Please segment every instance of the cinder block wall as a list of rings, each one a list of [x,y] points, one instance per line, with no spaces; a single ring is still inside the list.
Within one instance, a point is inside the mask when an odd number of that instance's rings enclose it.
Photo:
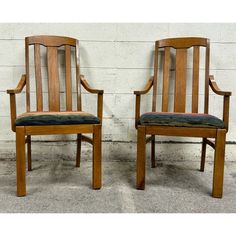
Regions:
[[[10,128],[9,98],[5,91],[9,88],[16,86],[21,74],[25,73],[24,62],[24,40],[25,36],[44,34],[70,36],[80,40],[81,63],[81,73],[85,75],[92,86],[104,89],[104,116],[103,139],[109,146],[105,146],[106,155],[112,155],[114,150],[114,143],[120,142],[129,144],[129,149],[135,154],[135,145],[131,145],[136,141],[136,132],[134,126],[134,118],[135,98],[132,91],[142,88],[148,79],[153,73],[153,53],[155,40],[170,37],[195,36],[206,37],[211,40],[211,52],[210,73],[215,75],[216,80],[222,89],[232,91],[230,115],[230,128],[226,141],[236,142],[236,111],[235,107],[236,101],[236,24],[118,24],[20,24],[0,24],[0,113],[1,123],[0,142],[2,153],[14,153],[14,143],[15,137]],[[210,113],[217,116],[222,117],[222,98],[210,93]],[[83,96],[84,110],[96,111],[96,107],[90,105],[95,102],[96,97],[84,92]],[[47,136],[43,137],[39,136],[32,139],[39,142],[46,140],[73,140],[75,136],[59,136],[55,137]],[[161,137],[156,140],[163,141],[199,142],[199,139],[192,139],[169,137]],[[24,111],[25,93],[18,96],[17,108],[19,113]],[[143,110],[150,111],[150,95],[145,96],[142,101]],[[127,155],[127,150],[120,148],[119,155]],[[62,148],[59,152],[68,154],[68,150]],[[200,90],[200,102],[203,98],[203,90]],[[39,147],[35,152],[43,152]]]

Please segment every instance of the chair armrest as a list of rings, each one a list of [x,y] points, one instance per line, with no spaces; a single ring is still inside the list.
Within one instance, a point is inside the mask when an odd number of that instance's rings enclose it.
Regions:
[[[102,125],[103,113],[103,96],[104,90],[100,90],[91,88],[91,87],[84,77],[83,75],[80,75],[82,87],[83,86],[88,92],[97,94],[98,95],[97,102],[97,115],[99,118]]]
[[[153,85],[153,75],[148,81],[144,87],[143,90],[139,91],[134,91],[135,96],[136,95],[135,112],[135,127],[137,128],[139,117],[140,119],[140,109],[141,99],[141,95],[148,93],[148,92],[151,88]]]
[[[11,121],[11,125],[12,131],[16,132],[15,131],[15,125],[16,115],[17,117],[16,112],[16,101],[15,94],[21,93],[21,92],[26,84],[26,75],[24,75],[26,74],[22,75],[21,79],[18,84],[16,88],[15,89],[11,89],[7,90],[7,92],[10,96],[10,105]]]
[[[91,87],[87,81],[82,74],[81,76],[80,74],[81,82],[82,86],[89,92],[91,93],[102,94],[105,92],[102,90],[91,88]]]
[[[26,76],[27,75],[23,74],[20,81],[19,82],[16,88],[14,89],[8,89],[7,92],[9,94],[16,94],[21,93],[21,92],[26,84]]]
[[[140,95],[148,93],[148,92],[151,88],[153,84],[153,77],[151,77],[146,84],[143,89],[144,90],[138,91],[134,91],[135,96],[136,95]]]
[[[209,84],[214,93],[216,93],[218,95],[227,96],[231,96],[231,92],[227,91],[224,91],[220,90],[220,89],[217,84],[215,80],[214,81],[214,77],[215,76],[211,75],[209,77]]]
[[[228,131],[229,115],[229,107],[231,92],[227,91],[224,91],[220,90],[215,80],[213,75],[210,75],[209,78],[209,84],[212,90],[218,95],[224,96],[223,103],[223,120],[227,131]]]

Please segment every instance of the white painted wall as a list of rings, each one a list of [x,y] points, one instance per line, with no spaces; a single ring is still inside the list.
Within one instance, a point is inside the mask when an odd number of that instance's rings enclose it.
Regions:
[[[154,24],[0,24],[0,114],[1,124],[0,140],[3,147],[5,142],[14,141],[15,137],[10,128],[9,98],[5,91],[7,88],[11,88],[16,86],[21,74],[24,73],[24,39],[26,36],[43,34],[60,35],[74,37],[80,40],[81,60],[81,71],[92,85],[99,88],[104,89],[104,116],[103,139],[109,141],[120,141],[125,142],[136,141],[136,132],[134,126],[134,105],[135,98],[133,94],[134,90],[141,89],[153,72],[153,52],[155,40],[169,37],[184,36],[197,36],[208,37],[211,41],[211,74],[214,74],[217,81],[222,89],[232,91],[230,114],[230,128],[227,137],[227,141],[236,141],[236,64],[236,24],[159,24]],[[210,112],[214,115],[221,116],[222,112],[222,98],[211,94],[210,103]],[[92,95],[84,94],[84,107],[88,106],[88,111],[97,110],[89,105],[97,98]],[[24,112],[24,105],[25,95],[18,95],[18,112]],[[146,96],[143,100],[143,107],[147,112],[150,108],[150,96]],[[194,139],[164,137],[158,139],[189,141]],[[53,140],[55,137],[46,136],[34,138],[36,140]],[[74,137],[57,136],[57,139],[66,140]],[[203,95],[203,90],[199,92]]]

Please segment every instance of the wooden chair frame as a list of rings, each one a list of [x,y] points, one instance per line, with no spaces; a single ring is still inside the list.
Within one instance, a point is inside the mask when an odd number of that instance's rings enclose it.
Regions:
[[[93,89],[86,80],[83,75],[80,75],[79,55],[79,41],[72,38],[56,36],[34,36],[25,38],[26,68],[26,74],[22,75],[21,79],[16,88],[7,90],[7,92],[10,96],[11,126],[13,131],[16,132],[16,158],[17,190],[17,196],[26,196],[26,170],[25,147],[25,143],[27,143],[28,165],[28,171],[32,170],[31,163],[31,135],[44,135],[67,134],[77,134],[77,149],[76,166],[80,167],[81,145],[81,141],[87,142],[93,145],[93,172],[92,183],[93,189],[100,189],[102,185],[102,179],[101,156],[102,151],[101,142],[102,138],[101,135],[103,107],[103,90]],[[49,111],[59,111],[60,107],[57,105],[61,102],[55,99],[56,95],[59,94],[57,84],[54,78],[58,78],[58,72],[56,68],[57,53],[55,49],[61,46],[65,46],[66,70],[66,111],[72,111],[72,99],[71,76],[71,60],[70,47],[76,47],[76,69],[77,91],[77,110],[81,112],[81,85],[90,93],[97,94],[97,116],[100,120],[100,124],[59,125],[21,126],[16,126],[15,123],[17,117],[16,108],[16,96],[14,95],[21,93],[24,87],[26,87],[26,96],[27,112],[30,112],[30,100],[29,77],[29,45],[34,45],[35,59],[36,88],[37,96],[37,111],[43,111],[42,94],[42,87],[40,65],[40,52],[39,45],[47,46],[48,70],[48,76],[52,78],[49,84]],[[93,139],[83,135],[82,134],[90,133],[93,134]]]
[[[212,197],[221,198],[223,193],[224,158],[225,152],[225,138],[228,130],[229,116],[229,105],[231,92],[220,90],[213,76],[209,74],[209,68],[210,46],[209,40],[205,38],[173,38],[156,41],[155,46],[154,75],[148,81],[142,91],[133,91],[136,96],[135,119],[135,126],[138,132],[137,137],[137,171],[136,188],[143,190],[145,187],[145,165],[146,143],[151,142],[151,159],[152,167],[155,167],[155,135],[181,136],[192,137],[203,137],[200,171],[204,171],[206,151],[206,145],[208,145],[215,149],[213,180],[213,186]],[[186,76],[184,70],[178,69],[177,66],[186,66],[187,59],[186,54],[186,50],[191,47],[193,47],[193,60],[192,113],[198,113],[198,97],[199,63],[199,47],[206,47],[205,74],[205,92],[204,113],[208,115],[209,91],[209,86],[213,91],[214,93],[223,97],[223,120],[225,127],[224,129],[208,128],[174,127],[163,126],[139,125],[140,111],[141,95],[148,93],[151,88],[153,89],[152,111],[155,112],[156,110],[158,63],[158,51],[160,48],[164,48],[163,79],[162,109],[163,113],[168,111],[168,100],[170,57],[170,49],[171,47],[176,49],[176,57],[178,57],[179,61],[176,58],[176,76],[175,89],[174,112],[185,112]],[[176,100],[178,96],[181,96],[181,100],[178,104]],[[209,138],[215,138],[215,143],[208,139]],[[152,135],[147,139],[146,135]]]

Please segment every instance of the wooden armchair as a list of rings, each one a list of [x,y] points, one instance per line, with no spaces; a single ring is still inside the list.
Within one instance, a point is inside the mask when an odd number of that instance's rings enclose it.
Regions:
[[[231,92],[220,91],[212,75],[209,75],[209,61],[210,47],[209,40],[205,38],[173,38],[156,41],[155,45],[154,76],[150,78],[146,85],[142,91],[135,91],[136,99],[135,125],[138,131],[137,144],[137,189],[145,189],[145,155],[146,143],[151,142],[151,155],[152,167],[155,167],[155,135],[199,137],[203,138],[200,170],[204,171],[206,148],[206,143],[216,150],[215,151],[213,181],[213,186],[212,197],[222,198],[223,188],[224,158],[225,152],[225,144],[226,134],[228,130],[229,114],[229,103]],[[223,120],[208,114],[209,94],[209,86],[217,94],[223,96]],[[186,113],[186,91],[187,69],[187,52],[189,49],[193,50],[192,73],[192,94],[191,109],[190,113]],[[204,97],[204,113],[199,113],[198,109],[199,103],[199,84],[200,50],[205,49],[205,76],[204,88],[205,92]],[[173,112],[170,111],[169,102],[170,72],[172,51],[175,51],[175,74],[174,99]],[[140,115],[140,107],[141,95],[146,93],[153,87],[152,112]],[[157,97],[158,77],[160,74],[160,52],[162,52],[164,57],[163,62],[162,79],[162,97],[161,112],[156,112]],[[215,143],[210,140],[209,138],[215,138]],[[150,137],[146,139],[146,135],[150,135]]]
[[[86,141],[93,145],[93,189],[101,189],[101,135],[103,104],[103,90],[92,89],[84,77],[80,75],[79,52],[79,41],[73,38],[54,36],[33,36],[25,38],[25,46],[26,74],[22,75],[20,82],[16,88],[7,90],[7,92],[10,96],[11,122],[12,129],[16,134],[16,150],[17,182],[17,196],[26,196],[26,177],[25,168],[26,164],[25,155],[25,143],[27,143],[28,165],[28,170],[31,171],[31,135],[43,135],[66,134],[77,134],[77,151],[76,166],[80,167],[81,141]],[[81,84],[88,92],[97,94],[97,116],[82,111],[81,90]],[[62,79],[65,81],[65,102],[66,106],[63,112],[60,103],[60,87],[58,61],[58,49],[63,52],[63,64],[65,68],[65,78]],[[30,73],[30,66],[32,63],[30,60],[30,47],[33,47],[36,95],[36,111],[32,111],[30,100],[32,96],[30,84],[33,76]],[[42,48],[46,48],[47,78],[48,94],[48,98],[43,98],[42,68],[41,64]],[[16,101],[15,94],[21,93],[24,87],[26,87],[26,112],[18,116],[16,113]],[[76,76],[76,101],[77,107],[73,112],[72,99],[73,95],[72,88],[72,68],[73,56],[75,58]],[[81,133],[93,133],[93,139],[85,136]],[[45,109],[44,99],[48,101],[48,105]]]

